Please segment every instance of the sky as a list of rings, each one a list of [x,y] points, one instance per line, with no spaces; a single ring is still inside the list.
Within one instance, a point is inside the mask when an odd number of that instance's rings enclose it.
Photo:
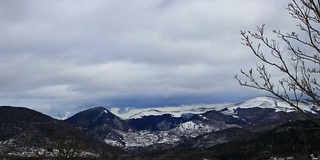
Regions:
[[[30,0],[26,1],[16,0],[1,0],[0,8],[0,105],[23,106],[54,116],[65,116],[95,106],[103,106],[109,108],[117,108],[120,112],[130,108],[136,108],[238,102],[248,98],[267,94],[266,93],[240,86],[233,76],[241,69],[248,70],[255,67],[259,62],[249,49],[241,44],[240,30],[254,30],[262,24],[266,23],[266,34],[271,34],[272,29],[280,29],[284,31],[290,31],[297,23],[291,19],[285,8],[290,0],[223,0],[99,0]]]

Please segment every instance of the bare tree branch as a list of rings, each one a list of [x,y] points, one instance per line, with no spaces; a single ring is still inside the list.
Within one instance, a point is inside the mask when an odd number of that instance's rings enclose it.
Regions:
[[[291,106],[298,111],[303,112],[303,109],[300,107],[298,102],[304,99],[310,99],[316,106],[320,107],[320,97],[319,93],[320,85],[317,79],[320,78],[320,0],[292,0],[292,3],[289,3],[287,9],[290,15],[299,22],[297,26],[299,32],[283,33],[279,30],[274,30],[275,38],[274,40],[264,36],[265,27],[265,23],[261,27],[257,27],[257,32],[245,31],[241,31],[242,39],[242,44],[250,48],[252,52],[262,63],[262,65],[257,65],[255,70],[251,69],[247,71],[240,70],[241,79],[239,75],[235,75],[235,79],[241,84],[239,85],[269,92],[286,102]],[[266,68],[268,67],[279,70],[282,74],[280,79],[271,75],[275,74]],[[283,42],[280,44],[285,44],[282,49],[279,42]]]

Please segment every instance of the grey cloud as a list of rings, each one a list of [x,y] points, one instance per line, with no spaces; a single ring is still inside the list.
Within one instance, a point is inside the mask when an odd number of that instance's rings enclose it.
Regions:
[[[7,104],[28,106],[50,113],[56,113],[60,110],[74,111],[78,108],[94,105],[103,105],[107,106],[118,105],[128,106],[130,103],[140,105],[145,101],[145,105],[163,105],[174,102],[183,101],[183,97],[189,99],[188,103],[205,102],[213,101],[219,99],[232,99],[236,98],[234,93],[238,93],[239,98],[245,94],[252,95],[252,91],[239,87],[233,76],[241,68],[247,69],[255,66],[257,60],[251,54],[249,50],[240,44],[240,30],[249,29],[255,29],[256,24],[267,23],[270,28],[283,28],[290,31],[292,22],[281,18],[287,14],[285,8],[287,1],[261,1],[247,0],[243,1],[231,0],[227,1],[187,0],[165,1],[167,0],[145,1],[108,0],[80,1],[76,0],[66,1],[35,1],[1,1],[0,50],[0,103]],[[167,101],[162,98],[175,97]]]

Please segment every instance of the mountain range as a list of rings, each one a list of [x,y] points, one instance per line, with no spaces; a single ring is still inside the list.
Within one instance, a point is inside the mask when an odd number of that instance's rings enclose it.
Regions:
[[[302,119],[302,114],[295,111],[286,104],[277,99],[269,97],[259,97],[243,102],[229,105],[217,108],[201,108],[178,112],[163,112],[153,109],[135,114],[129,119],[121,119],[103,107],[94,108],[83,111],[65,120],[69,124],[76,126],[89,135],[107,143],[122,148],[127,151],[143,150],[158,149],[158,147],[171,147],[176,145],[188,138],[192,137],[196,137],[203,134],[222,130],[234,127],[247,129],[254,132],[268,130],[285,122]],[[300,102],[300,106],[309,116],[317,116],[319,112],[309,102]]]
[[[267,146],[273,146],[268,142],[264,142],[262,137],[272,139],[271,135],[294,135],[298,129],[303,130],[310,127],[317,128],[318,123],[302,121],[306,116],[312,119],[316,119],[320,116],[318,107],[307,101],[298,102],[304,113],[297,112],[285,103],[278,99],[270,97],[258,97],[244,102],[209,108],[207,107],[172,112],[153,109],[134,114],[128,119],[122,119],[103,107],[95,107],[82,111],[63,121],[55,119],[41,113],[26,108],[16,107],[0,107],[0,123],[0,152],[3,157],[13,156],[18,157],[36,157],[43,156],[47,157],[66,156],[72,157],[77,156],[89,158],[104,157],[119,159],[162,159],[169,159],[176,155],[183,159],[187,150],[193,156],[205,155],[210,157],[223,157],[229,159],[237,154],[244,159],[253,154],[253,149],[247,149],[261,142]],[[267,148],[264,158],[273,155],[272,149]],[[278,145],[274,148],[281,148],[279,140],[271,140]],[[320,131],[317,130],[307,138],[317,135]],[[74,153],[61,153],[71,149]],[[295,152],[287,151],[285,156]],[[227,152],[231,148],[236,152]],[[320,146],[311,146],[312,149],[316,148]],[[315,138],[312,144],[319,139]],[[61,141],[62,145],[56,144]],[[221,148],[226,149],[221,152]],[[246,148],[248,152],[243,152]],[[70,148],[62,148],[66,146]]]

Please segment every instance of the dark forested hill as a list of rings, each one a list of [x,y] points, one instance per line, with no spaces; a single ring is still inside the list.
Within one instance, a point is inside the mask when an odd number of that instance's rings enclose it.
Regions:
[[[93,139],[87,136],[80,130],[71,125],[68,124],[63,121],[58,120],[33,110],[21,107],[1,106],[0,111],[0,158],[8,157],[12,158],[16,157],[25,158],[29,156],[44,157],[48,156],[65,157],[75,157],[85,152],[90,153],[102,153],[104,149],[112,151],[116,151],[116,149]]]
[[[319,155],[320,151],[320,125],[319,121],[307,120],[305,121],[301,121],[289,122],[279,126],[269,131],[257,134],[250,138],[241,138],[228,142],[219,144],[209,148],[198,148],[193,146],[206,136],[211,136],[206,140],[213,140],[224,134],[235,135],[235,133],[244,133],[245,137],[253,133],[251,133],[240,129],[229,129],[213,134],[204,135],[185,142],[182,144],[186,145],[184,148],[179,146],[169,150],[156,150],[134,155],[124,157],[123,159],[130,160],[134,159],[147,160],[171,160],[176,159],[185,160],[189,159],[198,160],[208,159],[209,160],[256,160],[273,159],[271,158],[280,159],[295,159],[299,160],[310,159]],[[204,140],[201,144],[205,144]],[[186,147],[187,145],[191,146]]]

